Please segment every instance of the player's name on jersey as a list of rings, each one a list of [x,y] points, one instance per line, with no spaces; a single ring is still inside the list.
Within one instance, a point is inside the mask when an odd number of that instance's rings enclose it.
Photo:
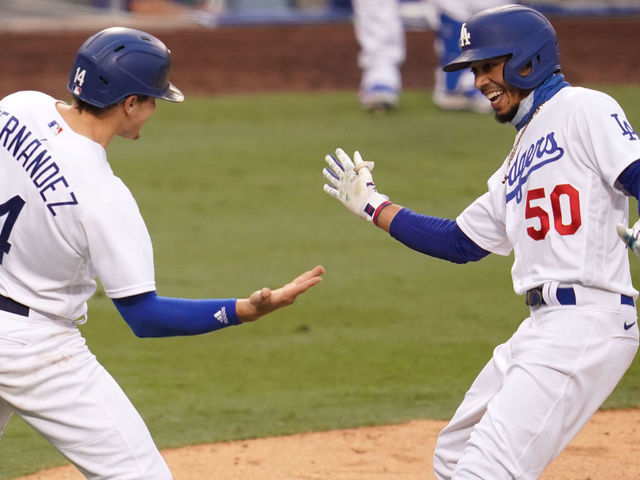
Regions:
[[[60,169],[40,140],[34,137],[31,131],[9,112],[0,109],[0,144],[24,169],[25,173],[29,175],[33,185],[37,188],[41,198],[52,215],[56,216],[56,209],[76,205],[78,202],[75,195]]]

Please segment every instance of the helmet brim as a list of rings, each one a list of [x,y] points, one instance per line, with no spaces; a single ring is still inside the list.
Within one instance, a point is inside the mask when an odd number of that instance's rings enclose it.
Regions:
[[[503,48],[489,47],[484,48],[468,49],[460,54],[460,55],[447,64],[442,67],[445,72],[452,72],[464,69],[469,67],[471,62],[492,59],[509,55],[513,53]]]
[[[168,86],[166,88],[158,98],[178,103],[184,101],[184,95],[181,90],[176,87],[176,86],[169,82]]]

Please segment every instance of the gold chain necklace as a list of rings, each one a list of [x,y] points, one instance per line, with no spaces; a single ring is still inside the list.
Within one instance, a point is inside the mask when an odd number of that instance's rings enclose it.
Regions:
[[[509,169],[514,157],[517,152],[521,139],[524,135],[528,126],[531,122],[535,116],[540,110],[541,108],[546,102],[543,102],[538,106],[525,125],[519,133],[515,143],[510,152],[507,166],[507,170],[502,181],[503,184],[505,184],[508,178]]]

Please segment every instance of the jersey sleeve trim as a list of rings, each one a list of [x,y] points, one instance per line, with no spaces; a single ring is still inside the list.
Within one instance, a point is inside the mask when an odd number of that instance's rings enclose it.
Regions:
[[[105,294],[112,299],[117,299],[127,297],[144,293],[152,291],[156,289],[156,285],[154,281],[142,284],[131,286],[125,288],[105,290]]]
[[[461,231],[473,242],[483,249],[489,252],[497,254],[503,256],[508,256],[511,252],[511,248],[501,247],[496,247],[491,245],[487,242],[485,242],[481,236],[475,234],[472,228],[470,228],[467,224],[463,215],[461,215],[456,218],[456,222]]]

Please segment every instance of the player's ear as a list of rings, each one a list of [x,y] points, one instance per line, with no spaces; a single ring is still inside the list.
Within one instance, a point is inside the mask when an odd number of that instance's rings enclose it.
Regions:
[[[125,111],[125,113],[130,114],[131,114],[134,108],[139,101],[140,101],[137,95],[128,95],[123,101],[123,107]]]
[[[529,75],[532,71],[532,62],[528,62],[527,64],[523,66],[519,69],[518,74],[523,77],[525,77]]]

